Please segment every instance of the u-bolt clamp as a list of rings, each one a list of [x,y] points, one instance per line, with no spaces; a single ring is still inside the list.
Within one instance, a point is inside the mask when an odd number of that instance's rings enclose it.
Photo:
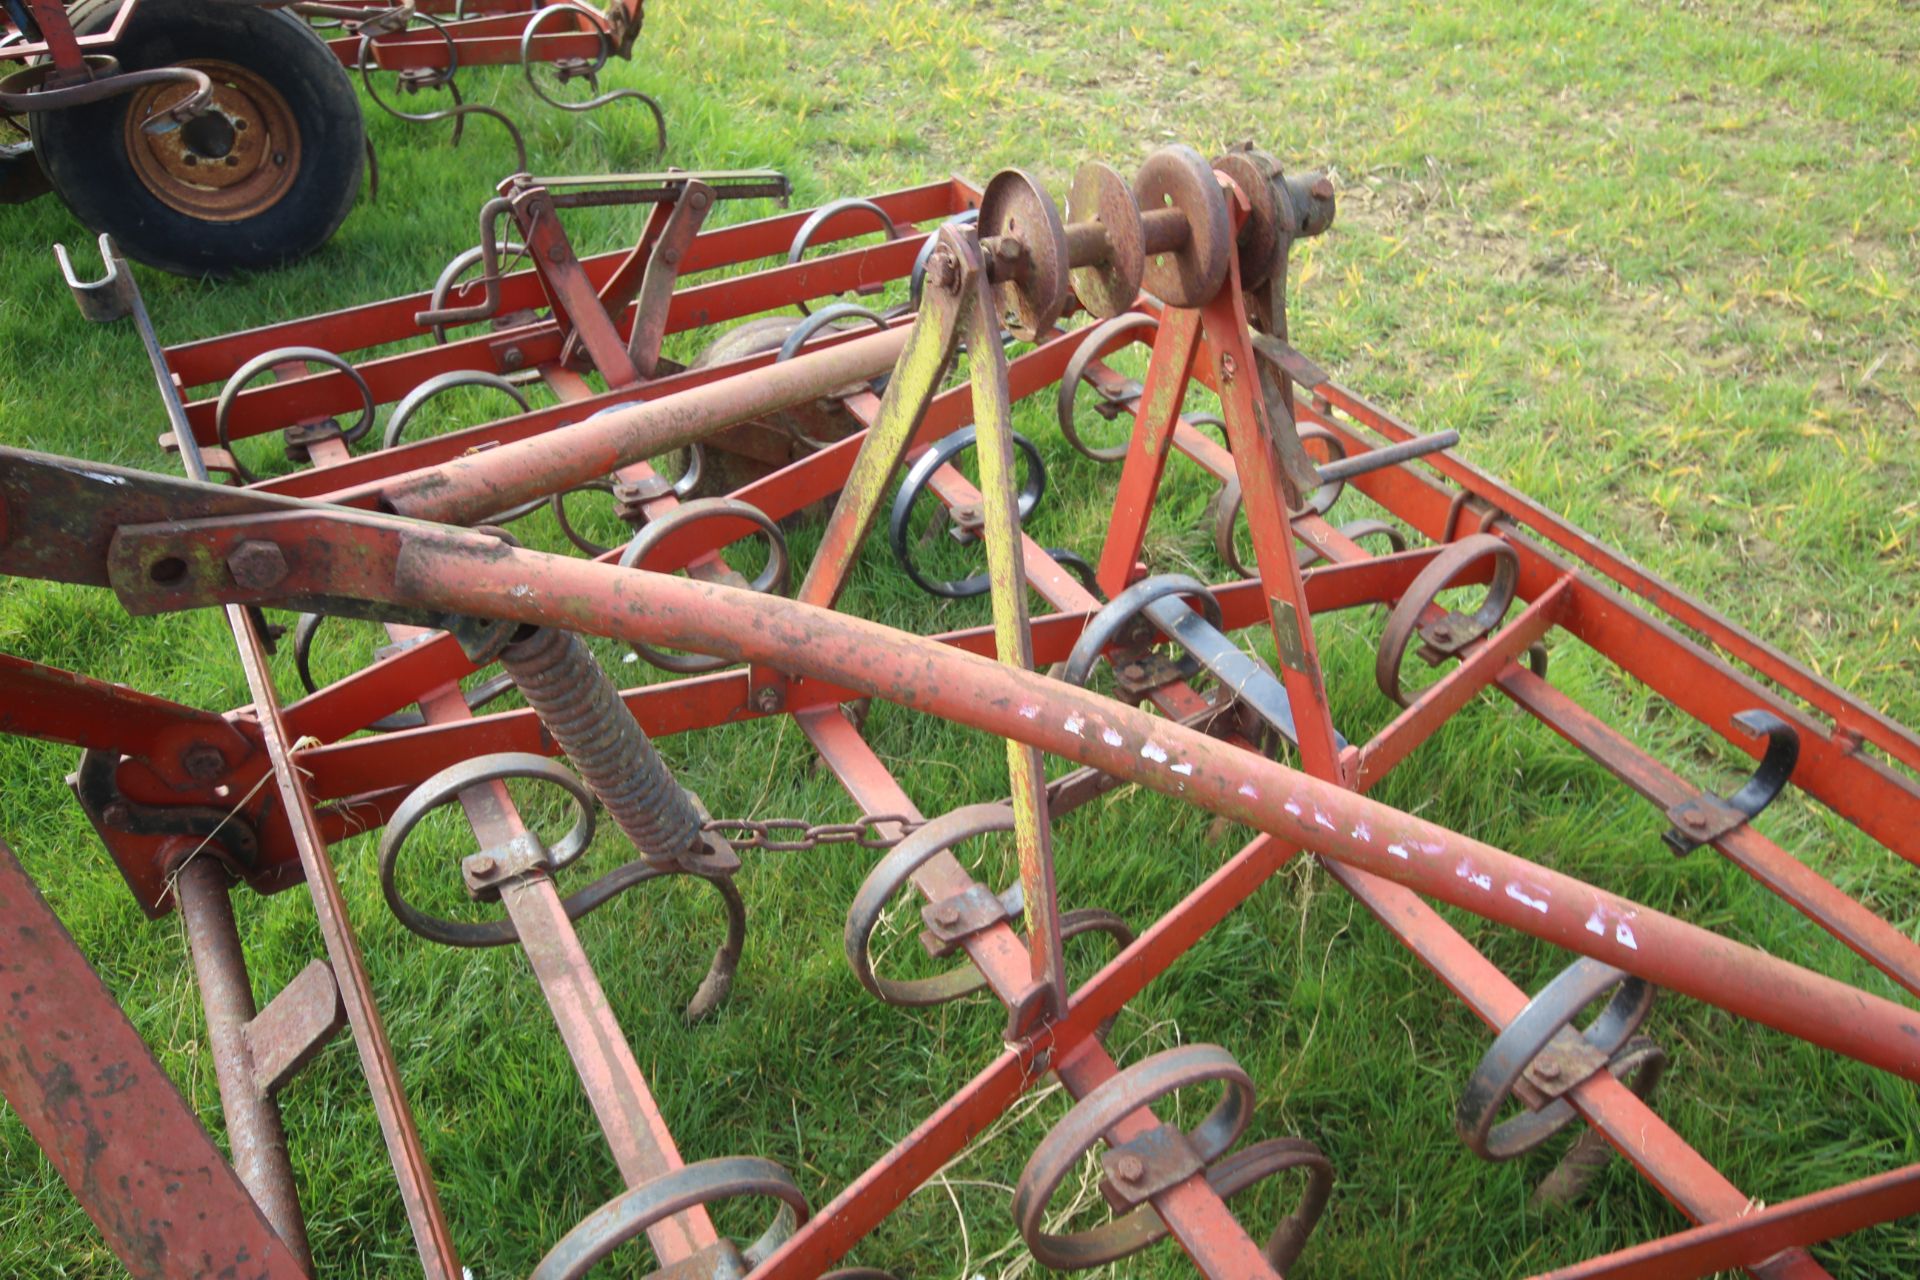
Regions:
[[[1278,1271],[1291,1266],[1326,1204],[1332,1181],[1332,1168],[1317,1146],[1299,1139],[1278,1139],[1256,1144],[1222,1159],[1246,1127],[1255,1103],[1251,1078],[1224,1048],[1198,1043],[1160,1052],[1123,1070],[1082,1098],[1037,1146],[1017,1184],[1013,1204],[1014,1219],[1036,1261],[1058,1270],[1077,1270],[1110,1263],[1138,1252],[1166,1236],[1167,1227],[1147,1200],[1201,1172],[1217,1195],[1225,1198],[1291,1168],[1305,1169],[1309,1180],[1299,1208],[1279,1225],[1268,1243],[1267,1257]],[[1212,1083],[1223,1085],[1223,1097],[1191,1132],[1166,1124],[1102,1153],[1102,1193],[1118,1216],[1101,1226],[1063,1235],[1046,1230],[1047,1210],[1056,1190],[1118,1120],[1184,1088]]]
[[[1668,809],[1666,816],[1673,825],[1661,838],[1676,856],[1683,856],[1699,846],[1722,837],[1758,816],[1784,788],[1798,762],[1799,736],[1792,726],[1770,711],[1756,707],[1734,715],[1732,723],[1753,738],[1765,734],[1767,741],[1759,767],[1737,791],[1724,798],[1708,792]]]
[[[1635,1092],[1645,1098],[1665,1065],[1665,1055],[1651,1041],[1634,1035],[1650,1010],[1657,990],[1642,979],[1584,956],[1559,974],[1502,1030],[1472,1073],[1456,1108],[1456,1128],[1463,1141],[1477,1156],[1495,1162],[1509,1160],[1536,1148],[1575,1120],[1574,1108],[1562,1096],[1601,1070],[1631,1081]],[[1572,1021],[1587,1004],[1611,991],[1613,995],[1599,1016],[1582,1032],[1572,1030]],[[1507,1098],[1516,1096],[1530,1109],[1496,1124],[1496,1117]]]

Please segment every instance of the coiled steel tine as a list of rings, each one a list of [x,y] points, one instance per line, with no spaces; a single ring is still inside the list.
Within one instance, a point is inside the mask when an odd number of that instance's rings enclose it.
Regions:
[[[1090,620],[1062,670],[1062,678],[1083,688],[1099,655],[1122,636],[1135,618],[1143,616],[1187,653],[1183,675],[1203,669],[1238,702],[1284,739],[1297,745],[1298,730],[1286,688],[1269,669],[1242,650],[1223,630],[1218,602],[1207,587],[1186,575],[1168,574],[1143,579],[1124,591]],[[1181,598],[1201,600],[1205,617],[1182,602]],[[1343,750],[1348,741],[1336,730],[1335,743]]]
[[[934,977],[906,980],[882,978],[873,969],[870,948],[872,935],[888,904],[919,868],[968,837],[1014,831],[1014,812],[1008,804],[980,804],[961,807],[926,823],[900,841],[869,873],[850,906],[842,940],[849,964],[862,986],[885,1003],[909,1007],[926,1007],[949,1002],[981,989],[986,979],[970,964]],[[1010,918],[1014,911],[1002,900],[998,908],[1001,920]],[[992,896],[982,887],[976,886],[982,899]],[[993,904],[981,902],[989,915]]]
[[[921,574],[907,545],[912,508],[937,471],[976,443],[976,427],[969,425],[942,438],[920,456],[908,471],[897,492],[889,514],[888,540],[897,562],[912,581],[928,594],[958,600],[985,594],[992,588],[989,574],[985,570],[963,579],[931,580]],[[1015,432],[1011,440],[1027,460],[1027,476],[1018,493],[1016,512],[1023,524],[1045,495],[1046,473],[1043,458],[1033,441]],[[961,542],[973,542],[976,536],[964,530],[955,530],[954,537]]]
[[[746,1195],[777,1199],[784,1206],[767,1233],[742,1253],[749,1265],[767,1257],[797,1225],[805,1222],[811,1213],[803,1193],[788,1172],[775,1162],[759,1157],[727,1157],[700,1161],[665,1173],[623,1193],[590,1214],[553,1246],[532,1272],[530,1280],[583,1280],[597,1263],[662,1219],[705,1205]]]
[[[1183,574],[1161,574],[1136,582],[1118,595],[1088,621],[1067,660],[1061,678],[1070,684],[1085,687],[1100,656],[1121,638],[1122,633],[1154,603],[1176,597],[1200,600],[1207,621],[1217,630],[1224,625],[1223,612],[1211,589],[1197,579]]]
[[[1165,1124],[1145,1137],[1186,1157],[1180,1166],[1196,1174],[1228,1150],[1243,1132],[1255,1108],[1252,1078],[1223,1047],[1194,1043],[1163,1051],[1125,1068],[1084,1096],[1048,1133],[1032,1154],[1016,1185],[1012,1208],[1015,1222],[1036,1261],[1057,1270],[1080,1270],[1129,1256],[1164,1236],[1166,1227],[1145,1200],[1154,1176],[1138,1139],[1112,1148],[1102,1158],[1109,1174],[1103,1187],[1111,1203],[1131,1210],[1100,1227],[1059,1235],[1047,1229],[1047,1209],[1057,1188],[1114,1125],[1128,1115],[1182,1089],[1214,1082],[1224,1086],[1224,1097],[1190,1133]],[[1112,1177],[1129,1157],[1143,1177],[1134,1179]]]
[[[597,73],[607,65],[613,47],[612,29],[603,15],[574,0],[559,0],[537,10],[524,29],[520,44],[520,60],[525,77],[534,94],[549,105],[564,111],[579,113],[595,110],[623,99],[640,101],[652,115],[656,133],[655,159],[663,158],[667,145],[667,131],[662,109],[657,100],[639,89],[622,87],[580,102],[569,102],[550,96],[540,85],[534,73],[533,42],[542,23],[556,13],[565,12],[586,18],[598,41],[597,53],[590,65],[578,66],[556,64],[561,81],[583,76],[594,90],[598,90]]]
[[[593,837],[597,812],[593,794],[568,768],[546,757],[520,751],[479,756],[438,771],[408,794],[390,817],[379,846],[379,877],[383,896],[400,924],[423,938],[457,947],[487,947],[517,940],[517,932],[510,921],[478,924],[446,920],[422,911],[405,898],[398,886],[396,872],[398,853],[411,833],[431,810],[455,801],[463,789],[506,779],[527,779],[549,782],[561,787],[575,803],[579,817],[566,835],[545,851],[544,865],[550,871],[562,869],[584,854]],[[600,904],[598,900],[582,909],[580,915]]]
[[[1767,742],[1761,763],[1737,791],[1724,798],[1708,793],[1672,808],[1667,816],[1674,824],[1661,839],[1676,856],[1684,855],[1757,817],[1785,789],[1799,758],[1799,734],[1791,725],[1763,707],[1737,712],[1731,722],[1751,737],[1766,736]]]
[[[109,323],[131,314],[133,298],[132,282],[109,234],[100,232],[97,241],[105,272],[101,279],[91,282],[79,281],[65,245],[55,242],[54,252],[60,271],[83,317],[93,323]]]
[[[318,692],[318,684],[311,670],[312,648],[319,626],[332,615],[302,612],[295,626],[293,651],[297,676],[306,694]],[[496,675],[463,694],[469,709],[478,710],[511,691],[514,687],[510,679],[503,675]],[[403,710],[382,717],[364,726],[368,730],[385,733],[421,727],[426,721],[418,710]]]
[[[1565,1091],[1606,1066],[1638,1029],[1652,1006],[1657,990],[1644,980],[1584,956],[1550,981],[1498,1035],[1471,1075],[1456,1107],[1456,1128],[1463,1142],[1479,1157],[1494,1162],[1509,1160],[1537,1147],[1577,1118],[1572,1105],[1543,1086]],[[1494,1118],[1525,1075],[1546,1098],[1544,1105],[1496,1124]],[[1610,991],[1614,994],[1599,1016],[1584,1032],[1572,1032],[1571,1023],[1585,1006]]]
[[[450,299],[456,289],[463,293],[477,285],[483,288],[491,281],[493,288],[488,300],[492,308],[486,315],[472,317],[473,321],[491,319],[499,306],[498,285],[504,269],[498,264],[498,255],[502,252],[516,258],[525,255],[525,246],[519,242],[510,240],[494,246],[495,260],[492,272],[475,281],[460,283],[458,278],[487,255],[486,243],[477,244],[455,256],[439,274],[430,295],[430,309],[424,315],[441,316],[448,312]],[[441,321],[429,324],[436,345],[445,345],[447,322]]]
[[[1013,831],[1012,807],[1004,803],[965,806],[924,824],[903,838],[870,872],[851,904],[843,938],[849,963],[861,985],[885,1003],[908,1007],[926,1007],[947,1003],[984,989],[987,979],[963,956],[961,966],[947,973],[923,979],[902,980],[879,977],[872,966],[871,937],[890,902],[925,863],[971,836]],[[1022,890],[1017,883],[997,896],[978,883],[954,899],[927,905],[921,913],[930,926],[922,941],[936,958],[955,953],[962,939],[996,923],[1017,921],[1025,911]],[[1084,934],[1103,933],[1115,939],[1119,951],[1132,944],[1135,934],[1118,914],[1098,908],[1082,908],[1064,912],[1059,923],[1063,942]],[[1118,1013],[1098,1025],[1094,1035],[1104,1041]]]
[[[1258,576],[1240,556],[1235,541],[1236,528],[1243,503],[1243,494],[1238,477],[1226,481],[1215,495],[1211,505],[1215,549],[1221,560],[1243,579]],[[1303,506],[1289,513],[1296,517],[1307,514],[1328,515],[1344,491],[1346,479],[1337,472],[1308,495]],[[1326,429],[1313,425],[1303,425],[1297,430],[1301,441],[1320,440],[1326,443],[1334,462],[1346,458],[1344,443]]]
[[[853,210],[869,212],[879,221],[881,230],[888,241],[898,239],[902,233],[889,214],[878,203],[862,198],[844,198],[829,202],[815,210],[798,228],[786,256],[786,262],[790,265],[800,262],[813,238],[829,220],[841,213]],[[812,314],[805,300],[794,304],[803,316]]]
[[[1124,461],[1129,447],[1127,440],[1111,446],[1094,446],[1081,439],[1074,422],[1079,390],[1093,361],[1102,358],[1108,344],[1125,335],[1139,331],[1157,332],[1159,323],[1156,317],[1140,312],[1125,312],[1097,324],[1082,340],[1071,357],[1056,389],[1056,413],[1063,435],[1072,447],[1095,462]],[[1122,392],[1107,397],[1107,404],[1122,408],[1136,400],[1141,392],[1137,385],[1130,382]]]
[[[262,373],[281,363],[297,361],[310,365],[319,364],[343,374],[350,379],[360,394],[362,402],[361,413],[352,426],[341,430],[341,439],[350,444],[362,438],[372,426],[375,413],[374,395],[362,374],[348,361],[336,353],[318,347],[288,346],[263,352],[244,363],[225,383],[216,402],[215,427],[218,444],[231,457],[235,473],[246,483],[255,483],[260,478],[234,454],[230,437],[229,417],[239,393]]]
[[[1419,653],[1430,666],[1498,628],[1518,590],[1518,557],[1513,548],[1495,534],[1475,534],[1446,545],[1413,580],[1389,613],[1376,656],[1376,684],[1391,701],[1404,706],[1408,699],[1400,685],[1400,673],[1406,648],[1417,631],[1423,641]],[[1493,561],[1487,593],[1471,615],[1449,611],[1441,618],[1422,624],[1423,615],[1439,594],[1483,558]],[[1544,649],[1538,669],[1544,669]]]
[[[621,567],[630,569],[640,565],[651,550],[676,531],[705,520],[741,520],[753,526],[768,542],[768,561],[758,576],[748,584],[748,590],[785,596],[790,586],[790,556],[784,534],[777,523],[758,508],[739,499],[715,497],[693,500],[646,524],[624,548],[618,562]],[[722,669],[733,664],[733,660],[722,656],[701,654],[672,654],[642,643],[631,645],[636,655],[662,670],[682,674],[698,674]]]
[[[411,417],[431,399],[449,390],[464,386],[484,387],[500,391],[512,398],[522,412],[529,410],[530,402],[523,392],[506,378],[486,370],[470,369],[456,369],[443,372],[418,384],[396,405],[385,426],[381,449],[391,449],[397,446]]]
[[[457,146],[463,133],[465,116],[484,115],[496,120],[507,130],[516,152],[515,174],[528,172],[527,151],[523,135],[511,119],[496,108],[483,104],[463,102],[454,78],[458,68],[456,43],[442,24],[430,15],[417,14],[441,34],[448,47],[449,65],[444,73],[414,82],[419,87],[446,87],[455,99],[453,107],[428,112],[405,112],[384,99],[374,86],[372,54],[377,36],[370,34],[362,34],[356,65],[368,93],[377,105],[398,119],[414,123],[430,123],[452,119],[455,123],[451,144]]]
[[[859,304],[841,302],[832,304],[808,315],[785,336],[775,357],[775,363],[787,362],[796,355],[825,328],[842,320],[865,321],[884,333],[889,326],[885,317]],[[802,445],[818,452],[837,441],[817,439],[809,435],[794,422],[789,421],[787,431]],[[863,384],[877,394],[882,393],[888,375],[883,373]]]

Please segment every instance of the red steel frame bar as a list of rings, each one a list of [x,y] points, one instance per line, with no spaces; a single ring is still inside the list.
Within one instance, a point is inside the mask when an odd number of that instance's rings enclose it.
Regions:
[[[122,1262],[138,1280],[178,1280],[219,1272],[292,1280],[308,1275],[295,1253],[281,1240],[12,853],[0,841],[0,929],[9,940],[0,980],[8,1015],[0,1019],[0,1088]]]

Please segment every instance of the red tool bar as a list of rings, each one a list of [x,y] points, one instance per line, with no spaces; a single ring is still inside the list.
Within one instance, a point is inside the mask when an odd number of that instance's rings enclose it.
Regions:
[[[290,345],[314,345],[343,354],[380,345],[428,336],[428,330],[414,322],[413,315],[431,305],[431,290],[173,346],[166,350],[168,365],[188,389],[223,381],[245,362],[266,351]],[[743,265],[759,259],[781,259],[810,212],[805,210],[700,232],[688,252],[683,275]],[[946,218],[970,206],[971,192],[951,180],[885,193],[872,198],[898,226]],[[531,268],[506,274],[501,283],[501,314],[539,305],[542,299],[537,272]],[[581,258],[581,264],[596,287],[604,286],[628,252],[622,249]],[[824,224],[818,244],[872,232],[874,223],[843,215]],[[822,255],[801,265],[817,265],[839,255]]]

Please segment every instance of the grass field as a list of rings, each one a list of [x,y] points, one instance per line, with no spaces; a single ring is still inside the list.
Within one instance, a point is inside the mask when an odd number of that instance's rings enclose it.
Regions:
[[[1541,499],[1908,724],[1920,710],[1920,10],[1912,1],[1596,3],[1097,5],[759,0],[720,6],[665,0],[650,9],[635,61],[610,73],[661,97],[683,167],[777,166],[792,176],[798,204],[1020,163],[1062,192],[1076,163],[1102,157],[1125,171],[1167,140],[1212,151],[1251,136],[1295,168],[1326,167],[1340,190],[1337,224],[1295,256],[1295,340],[1339,377],[1423,427],[1459,429],[1461,455]],[[1453,1102],[1489,1039],[1479,1023],[1321,872],[1301,861],[1279,876],[1123,1014],[1110,1042],[1122,1063],[1178,1042],[1223,1043],[1252,1071],[1261,1101],[1248,1138],[1298,1133],[1327,1150],[1340,1182],[1297,1276],[1521,1276],[1683,1227],[1681,1216],[1617,1160],[1575,1212],[1532,1210],[1527,1196],[1562,1147],[1505,1165],[1481,1164],[1453,1136]],[[757,1152],[784,1162],[819,1205],[998,1052],[999,1011],[977,1001],[921,1013],[877,1007],[840,957],[840,927],[866,860],[823,853],[754,856],[740,878],[753,924],[731,1005],[692,1030],[677,1014],[709,958],[719,913],[694,888],[651,886],[581,925],[612,1002],[688,1158]],[[398,927],[380,899],[370,839],[334,851],[463,1257],[480,1280],[522,1276],[558,1236],[620,1185],[534,985],[517,953],[438,950]],[[1660,845],[1661,816],[1515,709],[1488,698],[1447,726],[1376,793],[1394,804],[1885,995],[1892,986],[1711,853],[1676,862]],[[1920,1158],[1920,1100],[1909,1085],[1675,997],[1648,1024],[1673,1058],[1657,1109],[1745,1192],[1772,1203]],[[212,285],[139,272],[163,339],[172,342],[425,287],[471,232],[506,145],[484,119],[451,151],[443,132],[371,115],[383,188],[313,260],[274,275]],[[159,469],[162,419],[132,330],[85,325],[62,290],[48,245],[90,239],[54,202],[0,212],[0,441]],[[73,751],[0,738],[0,829],[216,1134],[218,1103],[180,926],[144,921],[63,786]],[[343,1037],[285,1096],[322,1275],[387,1277],[417,1270],[352,1049]],[[12,582],[0,594],[0,647],[204,706],[248,700],[217,615],[130,622],[107,594]],[[1011,1184],[1066,1099],[1039,1093],[898,1211],[850,1260],[921,1278],[1031,1271],[1008,1214]],[[1130,794],[1076,813],[1058,829],[1064,900],[1148,921],[1177,901],[1243,837],[1161,798]],[[745,726],[663,746],[715,813],[841,819],[853,813],[791,724]],[[12,1114],[0,1121],[0,1274],[71,1278],[122,1274]],[[515,71],[470,71],[462,88],[523,122],[538,172],[645,168],[641,115],[539,111]],[[1659,700],[1565,642],[1554,645],[1553,681],[1696,780],[1731,782],[1737,763]],[[869,736],[929,813],[1003,794],[1000,756],[972,735],[881,706]],[[1760,826],[1911,934],[1920,928],[1915,872],[1814,805],[1783,800]],[[1065,449],[1047,403],[1022,404],[1015,423],[1048,453],[1052,494],[1031,527],[1042,542],[1096,553],[1113,476]],[[236,898],[260,993],[270,995],[322,950],[305,893]],[[1381,618],[1356,612],[1320,629],[1338,724],[1357,739],[1390,719],[1369,670]],[[872,546],[844,607],[920,631],[984,623],[984,602],[930,606]],[[1195,521],[1210,492],[1198,470],[1175,464],[1148,549],[1155,568],[1223,572]],[[1920,1231],[1908,1221],[1815,1250],[1836,1277],[1902,1277],[1920,1273]],[[467,847],[449,820],[414,845],[404,875],[431,904],[459,910],[450,866]],[[1536,989],[1567,956],[1448,912],[1521,986]],[[609,248],[635,233],[634,219],[605,213],[573,222],[582,248]],[[1179,1253],[1163,1245],[1114,1269],[1127,1277],[1187,1274]],[[1236,1205],[1258,1236],[1284,1208],[1270,1188]],[[342,626],[331,673],[364,659],[373,631]],[[478,399],[453,403],[441,424],[499,412]],[[1009,855],[989,851],[981,877],[1003,884]],[[618,841],[603,834],[589,860],[614,865]],[[683,335],[668,352],[685,359],[708,335]],[[721,1223],[757,1234],[746,1209]]]

